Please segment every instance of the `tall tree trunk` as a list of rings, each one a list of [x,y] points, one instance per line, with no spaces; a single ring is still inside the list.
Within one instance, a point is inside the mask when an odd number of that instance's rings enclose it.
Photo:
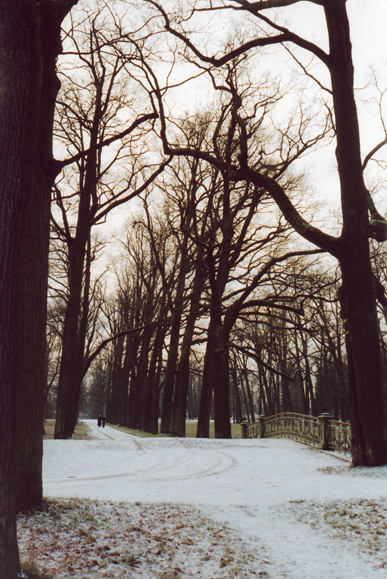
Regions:
[[[229,335],[222,326],[216,329],[216,336],[215,348],[212,359],[213,369],[214,401],[215,438],[231,438],[230,404],[229,403],[230,396],[229,357]]]
[[[281,400],[282,404],[281,411],[284,412],[292,412],[292,406],[290,394],[289,389],[289,380],[284,376],[288,373],[287,361],[288,349],[286,333],[286,323],[284,322],[282,329],[282,337],[280,345],[280,369],[282,374],[281,381]]]
[[[17,385],[18,337],[16,312],[18,304],[16,297],[18,277],[15,265],[18,255],[18,222],[27,193],[34,194],[34,182],[30,183],[29,178],[34,175],[36,127],[35,119],[38,115],[41,74],[38,57],[36,32],[38,28],[36,12],[22,2],[16,2],[12,5],[4,1],[0,1],[0,179],[0,263],[1,267],[0,286],[0,428],[0,576],[5,579],[15,579],[20,570],[16,533],[15,498],[15,450]]]
[[[132,356],[130,349],[130,340],[129,334],[126,338],[124,360],[122,368],[120,373],[120,377],[119,390],[121,403],[118,415],[118,424],[125,425],[126,421],[128,405],[129,389],[129,382],[131,370]]]
[[[309,414],[309,406],[303,382],[303,369],[301,365],[301,353],[299,345],[298,334],[298,330],[295,328],[294,333],[295,357],[297,372],[296,380],[294,384],[294,390],[298,399],[299,408],[295,411],[305,414]]]
[[[143,424],[144,408],[146,407],[148,394],[147,387],[147,377],[148,371],[149,355],[151,348],[151,341],[153,332],[153,328],[149,327],[143,331],[141,343],[141,350],[137,370],[136,383],[137,393],[136,401],[137,403],[134,409],[134,423],[132,427],[136,429],[143,429]]]
[[[213,254],[209,251],[206,257],[206,262],[209,268],[209,279],[211,291],[210,306],[210,318],[204,364],[202,387],[197,432],[197,437],[209,437],[209,424],[211,408],[212,392],[214,392],[214,402],[215,436],[221,438],[231,438],[231,428],[229,406],[229,347],[228,343],[229,331],[225,331],[222,319],[222,298],[226,285],[230,267],[228,260],[230,238],[224,234],[227,240],[223,248],[223,252],[217,268]],[[223,209],[224,214],[228,215],[227,202],[224,202]],[[229,190],[225,182],[224,191],[224,198]]]
[[[159,326],[156,331],[149,367],[149,368],[143,389],[143,401],[141,421],[141,429],[154,434],[158,434],[158,424],[155,432],[155,422],[154,418],[155,404],[155,399],[159,400],[159,385],[156,379],[157,373],[157,368],[160,367],[158,363],[162,354],[166,330],[165,326]]]
[[[185,427],[190,375],[189,366],[190,354],[196,321],[199,315],[201,304],[200,302],[206,276],[206,272],[201,263],[197,267],[195,274],[191,296],[190,307],[186,322],[186,326],[182,343],[173,400],[172,410],[171,425],[170,429],[172,434],[185,437]]]
[[[303,355],[305,363],[305,381],[307,393],[307,396],[309,400],[309,408],[311,412],[312,416],[316,416],[316,411],[315,396],[313,391],[313,387],[310,369],[307,344],[307,339],[303,332],[301,332],[301,338]]]
[[[124,340],[124,344],[117,344],[118,350],[114,354],[111,391],[108,399],[106,415],[108,422],[125,426],[127,426],[128,403],[129,391],[129,380],[132,368],[133,358],[131,349],[132,339],[128,334]]]
[[[258,361],[258,370],[260,389],[260,414],[264,413],[265,417],[270,415],[269,406],[269,400],[267,394],[267,384],[266,377],[264,369]]]
[[[42,499],[42,484],[41,480],[43,416],[44,396],[46,377],[46,324],[49,228],[50,220],[50,194],[57,170],[53,161],[52,148],[53,121],[56,97],[60,84],[56,75],[56,58],[61,51],[60,28],[62,20],[76,0],[63,1],[55,3],[51,2],[42,3],[24,2],[21,9],[18,2],[13,3],[15,10],[30,11],[29,19],[18,31],[25,31],[25,42],[15,33],[18,55],[29,59],[30,68],[27,77],[35,77],[35,86],[25,91],[34,108],[33,112],[27,108],[21,114],[20,123],[26,114],[31,115],[24,129],[24,138],[34,157],[34,164],[25,172],[29,182],[25,184],[25,199],[17,222],[18,248],[16,259],[18,280],[16,293],[17,299],[17,317],[16,324],[18,336],[17,385],[18,392],[16,456],[16,509],[28,509]]]
[[[250,384],[248,378],[248,371],[246,367],[243,370],[243,375],[245,380],[247,396],[251,419],[251,422],[255,422],[254,407],[252,392],[250,386]]]
[[[164,344],[160,343],[160,350],[158,359],[158,363],[156,373],[154,379],[154,388],[153,405],[152,416],[151,433],[157,434],[159,430],[158,418],[159,418],[160,395],[161,389],[161,378],[163,367],[163,363],[162,350]]]
[[[187,248],[188,240],[185,236],[181,249],[181,253],[180,266],[176,288],[175,302],[172,317],[167,363],[165,374],[165,380],[163,392],[160,433],[171,433],[171,423],[173,399],[173,395],[177,365],[180,336],[180,331],[184,302],[185,279],[189,268],[189,260],[187,254]]]
[[[387,463],[387,442],[386,427],[387,421],[382,379],[382,370],[376,306],[373,294],[372,273],[369,261],[365,255],[361,260],[361,253],[359,249],[348,259],[349,263],[341,263],[345,291],[346,317],[345,327],[349,330],[346,339],[349,373],[349,387],[351,407],[352,441],[353,465],[375,465]],[[369,307],[373,302],[374,311],[372,316]],[[368,252],[368,244],[364,249]],[[369,266],[367,272],[367,262]]]
[[[79,326],[75,355],[73,361],[77,374],[76,387],[71,389],[71,397],[69,405],[69,413],[67,419],[72,436],[78,420],[80,398],[82,385],[82,380],[78,379],[82,372],[86,355],[85,348],[89,316],[90,287],[91,273],[91,243],[90,232],[86,247],[86,253],[84,277],[83,290],[83,294],[81,298],[81,308]]]
[[[258,361],[258,369],[260,381],[261,391],[261,397],[263,401],[264,411],[266,416],[272,415],[274,413],[274,409],[272,403],[272,398],[270,392],[270,388],[267,380],[267,376],[264,367]]]
[[[130,368],[130,377],[128,398],[127,413],[124,425],[132,428],[135,421],[135,415],[139,397],[137,376],[138,370],[138,365],[137,354],[140,344],[140,340],[138,336],[132,337],[130,339],[130,343],[127,347],[130,353],[130,360],[129,364]]]
[[[208,332],[208,337],[204,365],[203,378],[198,421],[197,434],[197,438],[205,438],[209,436],[209,426],[212,397],[212,392],[214,392],[214,404],[215,438],[231,438],[231,428],[229,404],[229,358],[228,335],[225,335],[220,317],[218,317],[213,313]]]
[[[213,380],[214,371],[213,364],[213,353],[215,346],[213,332],[210,322],[204,360],[204,364],[200,399],[198,420],[196,438],[209,438],[209,426],[211,413],[213,388],[214,383]]]
[[[0,576],[4,579],[15,579],[20,569],[16,537],[15,505],[21,508],[31,506],[40,500],[42,491],[41,476],[42,444],[46,346],[45,339],[50,192],[55,173],[52,161],[52,129],[53,111],[58,83],[55,73],[55,60],[60,50],[60,23],[65,14],[62,1],[59,12],[53,7],[48,19],[43,7],[32,1],[16,0],[12,3],[0,0],[0,276],[0,367]]]
[[[73,422],[71,418],[73,414],[74,395],[73,390],[79,376],[78,358],[79,346],[79,328],[81,308],[82,289],[84,269],[85,251],[88,236],[81,235],[69,245],[69,272],[68,276],[69,288],[69,295],[65,315],[62,344],[62,354],[58,388],[55,434],[55,439],[62,439],[71,438],[73,431]]]
[[[98,154],[95,148],[98,143],[101,115],[102,83],[96,83],[96,94],[95,98],[93,122],[90,134],[90,151],[86,160],[84,185],[80,195],[75,236],[67,239],[69,256],[68,283],[69,293],[64,322],[62,354],[58,388],[57,407],[55,431],[55,439],[69,438],[73,435],[74,422],[73,417],[78,407],[79,397],[79,392],[74,392],[74,386],[77,382],[80,374],[85,340],[81,333],[82,295],[84,276],[84,264],[90,269],[90,260],[87,260],[87,247],[90,242],[90,236],[92,221],[95,216],[97,209],[95,201],[98,181]],[[86,296],[88,305],[89,296]],[[86,279],[90,273],[86,273]]]
[[[339,257],[342,274],[346,316],[347,339],[353,440],[352,444],[353,464],[374,466],[387,463],[387,413],[382,381],[382,365],[379,338],[379,323],[376,308],[376,301],[369,249],[369,233],[368,206],[363,179],[358,121],[354,93],[353,68],[349,25],[345,0],[325,0],[324,7],[330,43],[330,68],[336,125],[337,144],[336,152],[340,182],[343,217],[343,227],[342,238],[344,247]]]
[[[238,383],[237,370],[236,361],[234,357],[234,362],[231,367],[232,378],[233,388],[235,403],[235,413],[234,417],[236,423],[241,423],[243,419],[240,395],[238,387]]]
[[[252,420],[250,414],[250,408],[248,403],[248,399],[241,372],[240,371],[241,382],[241,386],[240,386],[242,391],[244,404],[246,418],[248,422],[252,422]]]
[[[114,424],[124,424],[120,419],[121,415],[121,410],[123,406],[121,378],[122,370],[122,361],[125,341],[128,339],[123,336],[115,341],[114,347],[111,388],[108,399],[107,404],[106,417],[108,421]]]

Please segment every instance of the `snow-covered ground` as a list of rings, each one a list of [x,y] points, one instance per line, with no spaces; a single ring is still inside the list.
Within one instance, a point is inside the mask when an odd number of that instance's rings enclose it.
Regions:
[[[88,441],[64,441],[48,440],[44,442],[44,493],[46,497],[72,497],[102,501],[101,505],[87,502],[90,513],[83,518],[111,520],[110,539],[113,543],[121,528],[119,522],[126,513],[132,517],[131,529],[137,530],[137,538],[149,537],[148,545],[132,543],[133,564],[127,573],[106,558],[96,577],[150,577],[172,579],[195,577],[207,578],[260,577],[299,579],[387,579],[387,467],[350,469],[348,461],[289,440],[280,439],[248,440],[223,440],[159,438],[138,438],[108,427],[98,429],[94,421],[89,424],[96,439]],[[158,540],[163,536],[174,542],[174,550],[160,567],[156,566],[160,552]],[[20,544],[26,546],[29,538],[25,535]],[[77,573],[76,578],[95,576]],[[126,542],[135,540],[130,532]]]

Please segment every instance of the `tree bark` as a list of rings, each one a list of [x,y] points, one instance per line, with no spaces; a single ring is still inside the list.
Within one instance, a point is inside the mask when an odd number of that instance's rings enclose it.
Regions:
[[[62,353],[58,389],[55,434],[55,439],[66,439],[71,437],[73,433],[73,423],[75,395],[73,390],[82,366],[82,361],[79,360],[80,342],[82,338],[79,333],[85,253],[90,228],[86,225],[88,231],[83,231],[83,223],[80,231],[69,245],[69,271],[68,275],[69,295],[65,315],[63,334]],[[83,339],[82,350],[84,346],[84,337]]]
[[[12,204],[4,207],[3,216],[8,213],[10,226],[14,228],[13,249],[14,318],[12,331],[17,334],[17,344],[10,342],[16,351],[11,355],[16,357],[14,386],[17,390],[16,418],[11,412],[10,418],[16,421],[16,438],[14,449],[16,460],[16,477],[13,485],[18,509],[31,507],[42,499],[41,469],[46,346],[45,338],[48,261],[49,215],[51,187],[57,172],[52,157],[52,138],[54,106],[59,83],[55,73],[55,60],[61,49],[60,38],[60,23],[75,1],[45,2],[38,6],[35,2],[18,0],[12,4],[0,1],[1,38],[0,42],[1,90],[1,109],[3,130],[9,132],[0,139],[4,147],[0,155],[3,168],[2,186],[8,188],[6,195],[12,195]],[[4,300],[1,305],[6,309],[10,305]],[[11,153],[14,158],[11,164],[7,159]],[[4,239],[4,252],[8,248]],[[14,174],[10,182],[8,175]],[[2,272],[6,271],[5,263]]]
[[[163,392],[160,433],[168,433],[172,432],[172,426],[171,422],[173,403],[173,396],[177,366],[180,336],[181,321],[182,317],[184,303],[185,281],[189,268],[189,261],[187,253],[188,238],[185,236],[182,243],[178,277],[176,287],[176,291],[174,307],[172,318],[167,364],[165,372],[165,382]]]
[[[236,423],[241,423],[243,419],[242,409],[239,390],[238,385],[238,378],[236,361],[234,357],[234,362],[231,367],[232,380],[235,403],[234,419]]]
[[[124,407],[126,411],[126,403],[122,386],[122,377],[123,369],[122,362],[124,354],[124,344],[128,342],[129,336],[123,336],[115,341],[113,352],[112,371],[111,388],[107,402],[106,418],[110,423],[122,425],[124,424],[121,413]],[[125,361],[127,358],[127,351],[125,354]]]
[[[210,321],[205,355],[201,390],[200,397],[198,420],[196,438],[209,438],[209,426],[212,406],[213,384],[213,377],[214,369],[212,365],[213,361],[213,352],[215,348],[214,344],[213,333],[211,326],[211,321]]]
[[[35,148],[30,149],[26,131],[30,135],[36,127],[32,118],[37,113],[41,79],[37,53],[35,29],[37,21],[36,13],[19,1],[12,5],[4,0],[0,2],[0,206],[0,263],[1,267],[0,286],[0,365],[1,369],[0,378],[0,576],[5,579],[15,579],[20,570],[16,533],[15,498],[15,456],[17,381],[17,355],[18,349],[16,323],[16,309],[17,273],[15,265],[18,254],[18,219],[26,193],[29,189],[26,176],[33,166],[35,158]]]
[[[186,417],[190,375],[189,366],[190,354],[196,321],[199,315],[201,304],[200,302],[206,276],[206,272],[200,259],[197,267],[194,278],[190,304],[190,309],[187,318],[185,330],[181,349],[173,400],[171,423],[171,433],[177,436],[185,436]]]
[[[254,407],[253,398],[248,377],[248,371],[247,366],[244,366],[242,374],[245,380],[247,396],[248,399],[249,411],[251,418],[251,422],[255,422]],[[241,377],[243,380],[242,376]]]
[[[76,1],[61,0],[54,5],[50,0],[37,7],[34,2],[17,2],[14,6],[15,13],[19,10],[21,19],[23,13],[28,11],[29,15],[14,34],[13,45],[18,57],[29,60],[29,70],[19,71],[19,84],[32,79],[33,85],[24,86],[29,103],[20,113],[20,126],[24,122],[23,130],[26,145],[31,149],[27,156],[34,158],[32,164],[25,169],[24,198],[15,228],[18,238],[15,258],[17,277],[16,300],[18,346],[17,367],[16,371],[18,395],[17,403],[16,460],[16,505],[18,510],[30,508],[42,499],[42,483],[41,478],[42,454],[43,412],[46,372],[46,329],[48,258],[51,189],[57,172],[53,162],[52,147],[53,118],[57,92],[60,86],[56,74],[56,59],[61,50],[60,33],[61,21]],[[14,63],[16,72],[19,67]]]
[[[207,345],[205,356],[199,416],[198,418],[197,435],[198,438],[205,438],[209,437],[209,424],[211,411],[212,391],[214,394],[214,406],[215,438],[231,438],[231,429],[229,399],[229,347],[228,343],[229,335],[225,332],[220,318],[213,311],[209,325]]]
[[[359,131],[353,84],[353,68],[349,27],[345,0],[325,0],[324,7],[330,42],[330,67],[336,124],[337,144],[336,152],[341,190],[343,221],[342,238],[345,245],[339,256],[345,299],[348,357],[353,440],[352,444],[353,464],[373,466],[387,464],[387,413],[382,381],[382,363],[379,339],[379,323],[376,308],[376,300],[369,248],[369,231],[367,202],[363,180]]]
[[[0,0],[0,270],[0,329],[2,338],[0,350],[0,576],[4,579],[15,579],[20,570],[16,537],[15,508],[28,508],[42,499],[41,473],[46,344],[45,337],[50,194],[55,171],[52,161],[52,120],[58,81],[55,74],[55,60],[60,50],[60,24],[67,11],[62,0],[53,7],[49,1],[39,6],[33,1],[17,0],[11,3]]]
[[[229,405],[230,391],[229,360],[229,334],[222,328],[217,328],[216,345],[213,355],[213,365],[214,373],[213,377],[214,397],[214,411],[215,433],[215,438],[231,438],[230,403]]]
[[[166,326],[159,326],[156,331],[153,343],[152,351],[146,378],[142,386],[143,392],[141,414],[141,430],[155,434],[158,434],[158,405],[155,404],[156,399],[159,400],[159,385],[157,379],[160,357],[161,359],[166,331]],[[157,408],[157,414],[156,421],[154,416],[155,408]]]

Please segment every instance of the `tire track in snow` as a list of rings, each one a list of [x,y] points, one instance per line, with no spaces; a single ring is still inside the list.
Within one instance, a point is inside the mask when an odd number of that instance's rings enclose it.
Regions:
[[[160,464],[154,465],[148,468],[136,469],[130,472],[108,474],[95,476],[79,477],[72,475],[65,478],[53,479],[47,479],[46,482],[51,484],[74,483],[89,481],[97,481],[122,478],[134,478],[138,482],[138,475],[146,475],[145,479],[148,483],[149,480],[163,482],[186,480],[214,476],[228,471],[237,466],[237,460],[226,453],[222,451],[212,452],[215,456],[215,463],[213,463],[207,468],[190,472],[185,474],[179,474],[176,476],[160,477],[151,475],[161,470],[172,469],[179,465],[179,470],[184,469],[184,463],[189,465],[192,461],[192,454],[187,452],[185,456],[179,457],[175,460],[168,462],[161,460]]]

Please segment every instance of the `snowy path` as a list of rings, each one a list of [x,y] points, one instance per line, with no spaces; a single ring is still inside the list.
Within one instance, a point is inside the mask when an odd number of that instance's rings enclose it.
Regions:
[[[137,438],[108,427],[98,429],[94,422],[89,422],[94,434],[99,439],[90,441],[63,441],[47,440],[44,444],[44,491],[46,496],[60,497],[73,497],[145,503],[169,503],[188,504],[200,508],[203,514],[221,522],[227,521],[242,536],[253,538],[257,548],[264,548],[268,561],[266,577],[297,579],[380,579],[387,577],[387,568],[375,568],[375,558],[360,551],[357,544],[334,535],[327,524],[308,525],[304,520],[312,506],[339,501],[351,501],[362,499],[387,501],[387,467],[372,469],[348,469],[348,463],[332,456],[289,440],[207,440],[163,438]]]

